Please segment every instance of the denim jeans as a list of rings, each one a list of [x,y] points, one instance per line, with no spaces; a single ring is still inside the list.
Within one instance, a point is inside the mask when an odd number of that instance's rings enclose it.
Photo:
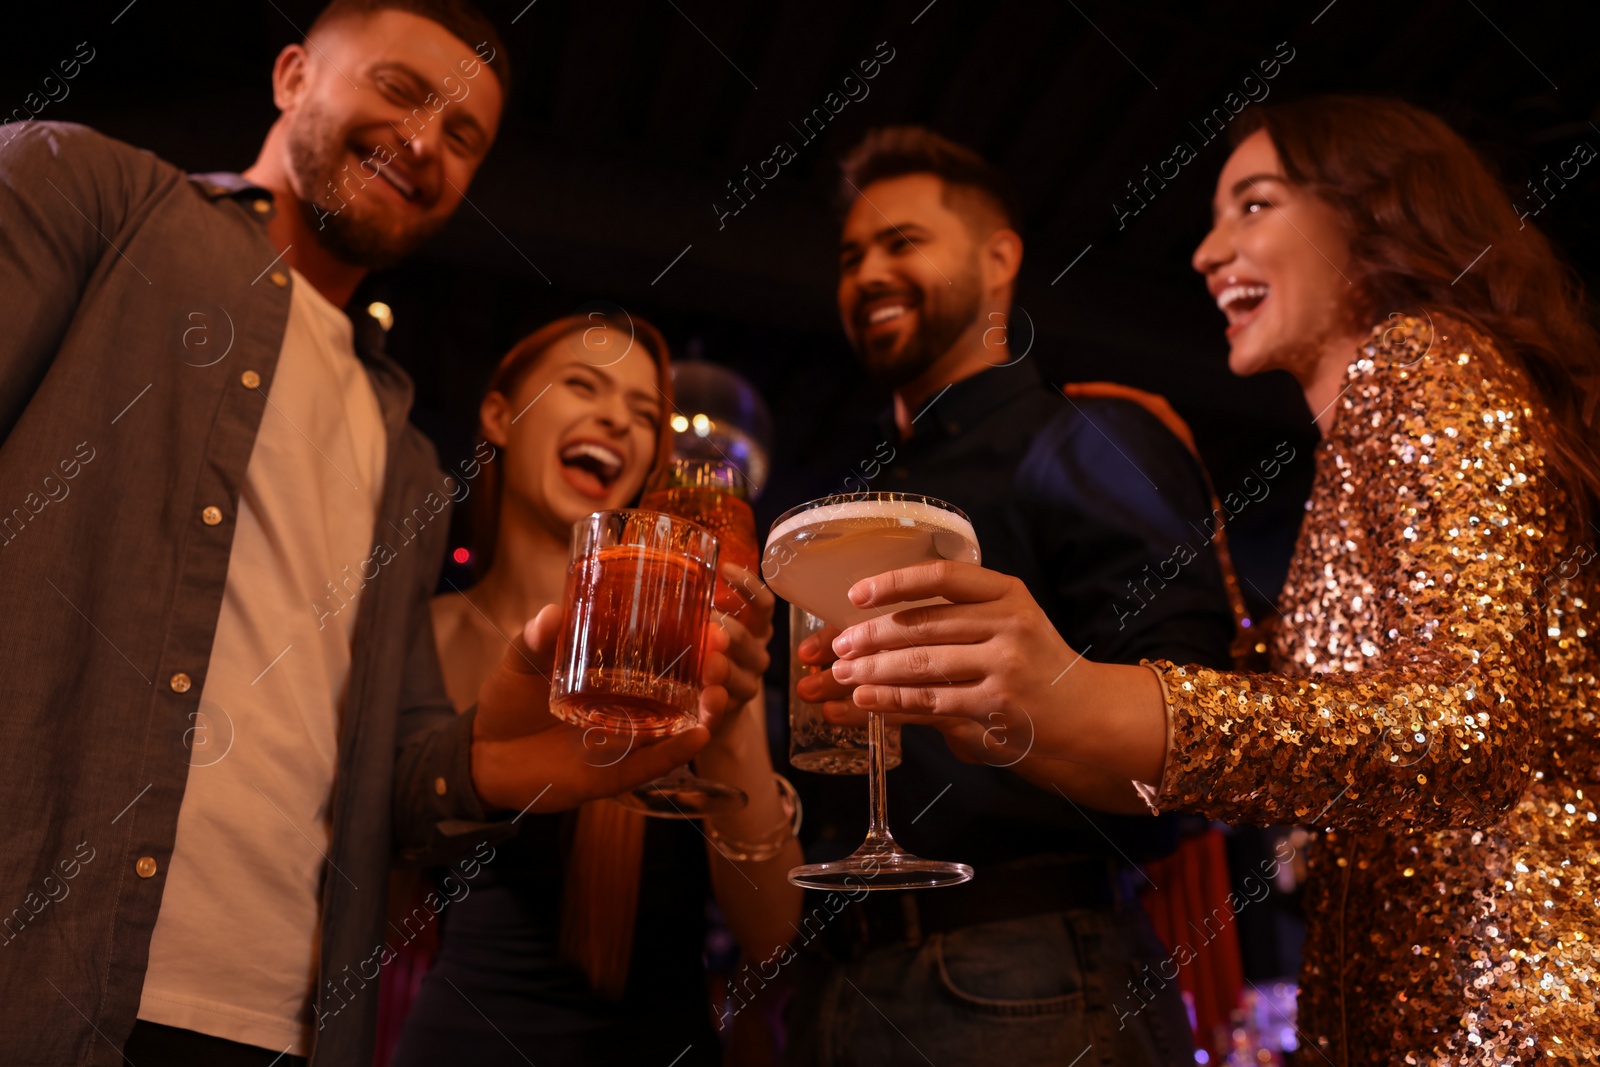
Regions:
[[[845,964],[807,952],[796,965],[797,990],[788,1012],[786,1067],[842,1067],[896,1065],[951,1067],[1000,1063],[1008,1067],[1193,1067],[1194,1054],[1187,1016],[1175,984],[1169,983],[1150,1001],[1150,977],[1167,955],[1141,908],[1131,904],[1117,908],[1074,910],[977,925],[927,937],[919,943],[881,947]],[[1129,992],[1130,980],[1143,996]]]

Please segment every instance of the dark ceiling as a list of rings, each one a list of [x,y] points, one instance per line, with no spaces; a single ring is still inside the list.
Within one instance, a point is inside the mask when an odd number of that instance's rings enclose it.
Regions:
[[[1225,371],[1220,321],[1187,261],[1206,226],[1211,185],[1227,151],[1223,138],[1209,144],[1196,127],[1235,90],[1281,98],[1323,91],[1392,92],[1441,112],[1481,147],[1514,187],[1585,140],[1600,147],[1600,71],[1586,4],[1473,0],[1140,4],[958,0],[853,3],[843,0],[516,0],[483,4],[507,38],[518,82],[501,137],[454,223],[413,263],[368,281],[362,299],[385,298],[397,313],[390,346],[418,378],[418,420],[449,454],[466,448],[478,394],[492,364],[521,331],[591,300],[609,300],[658,322],[678,349],[731,365],[759,384],[778,417],[780,474],[771,496],[841,479],[851,463],[830,448],[880,401],[862,386],[837,331],[833,301],[835,225],[829,204],[839,156],[871,125],[920,122],[980,150],[1006,170],[1023,200],[1027,250],[1014,343],[1036,328],[1034,355],[1050,377],[1115,379],[1166,393],[1189,419],[1224,490],[1283,438],[1310,443],[1309,415],[1287,379],[1237,380]],[[0,52],[0,106],[17,105],[85,41],[95,56],[41,118],[82,121],[197,171],[247,166],[274,114],[267,85],[272,56],[309,24],[321,4],[304,0],[115,0],[10,13]],[[1536,220],[1592,280],[1600,273],[1595,202],[1600,168],[1581,173]],[[1274,587],[1296,519],[1302,482],[1239,522],[1247,569]],[[1129,187],[1183,140],[1198,154],[1135,215]],[[734,216],[728,185],[768,158],[781,140],[796,156]],[[875,55],[881,64],[871,82],[844,81]],[[1276,58],[1272,80],[1245,81]]]

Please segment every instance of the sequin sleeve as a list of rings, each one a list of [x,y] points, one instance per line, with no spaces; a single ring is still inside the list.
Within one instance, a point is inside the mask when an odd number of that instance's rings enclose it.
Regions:
[[[1234,673],[1155,662],[1166,683],[1172,739],[1157,806],[1195,810],[1221,819],[1350,827],[1486,825],[1512,805],[1526,785],[1539,691],[1538,578],[1548,563],[1540,540],[1551,495],[1531,433],[1527,393],[1488,341],[1460,324],[1407,319],[1376,331],[1353,365],[1333,430],[1322,449],[1289,596],[1301,609],[1282,620],[1274,674]]]

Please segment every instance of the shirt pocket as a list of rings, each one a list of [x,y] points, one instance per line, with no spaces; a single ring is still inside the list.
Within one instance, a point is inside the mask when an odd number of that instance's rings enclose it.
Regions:
[[[1061,914],[1052,914],[976,926],[930,936],[928,946],[937,979],[945,992],[966,1009],[982,1015],[1019,1018],[1080,1013],[1084,1006],[1083,977],[1076,945]]]

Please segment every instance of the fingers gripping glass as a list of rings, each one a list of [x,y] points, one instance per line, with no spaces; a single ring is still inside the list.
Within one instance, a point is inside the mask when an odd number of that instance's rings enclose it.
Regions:
[[[867,774],[869,769],[867,727],[829,723],[824,716],[821,704],[806,701],[799,693],[801,679],[826,672],[826,667],[809,665],[801,660],[800,646],[807,638],[820,634],[819,640],[826,641],[840,632],[792,603],[789,610],[789,755],[791,765],[801,770],[829,774]],[[902,760],[901,732],[899,726],[888,726],[885,732],[886,748],[885,769],[894,769]]]
[[[778,595],[831,626],[848,627],[888,611],[855,607],[846,596],[854,582],[891,570],[941,558],[980,562],[980,551],[971,523],[963,512],[948,503],[921,495],[873,492],[820,498],[788,511],[774,522],[763,559],[763,577]],[[815,889],[860,888],[871,890],[926,888],[959,884],[973,878],[972,868],[964,863],[922,859],[897,846],[887,827],[885,774],[889,755],[883,716],[869,712],[867,731],[870,820],[866,841],[843,860],[798,866],[789,873],[791,883]],[[919,605],[896,604],[892,611]],[[938,599],[918,603],[944,603]]]
[[[729,461],[676,458],[648,485],[640,506],[644,508],[690,520],[713,532],[717,541],[719,562],[733,562],[755,572],[759,557],[753,512],[747,500],[747,484],[743,472]],[[615,799],[621,804],[645,814],[664,818],[695,818],[740,810],[748,805],[748,796],[739,788],[693,774],[686,764]],[[732,586],[713,578],[714,601],[725,607],[743,608],[743,600],[730,601]],[[739,609],[729,613],[739,618]]]

